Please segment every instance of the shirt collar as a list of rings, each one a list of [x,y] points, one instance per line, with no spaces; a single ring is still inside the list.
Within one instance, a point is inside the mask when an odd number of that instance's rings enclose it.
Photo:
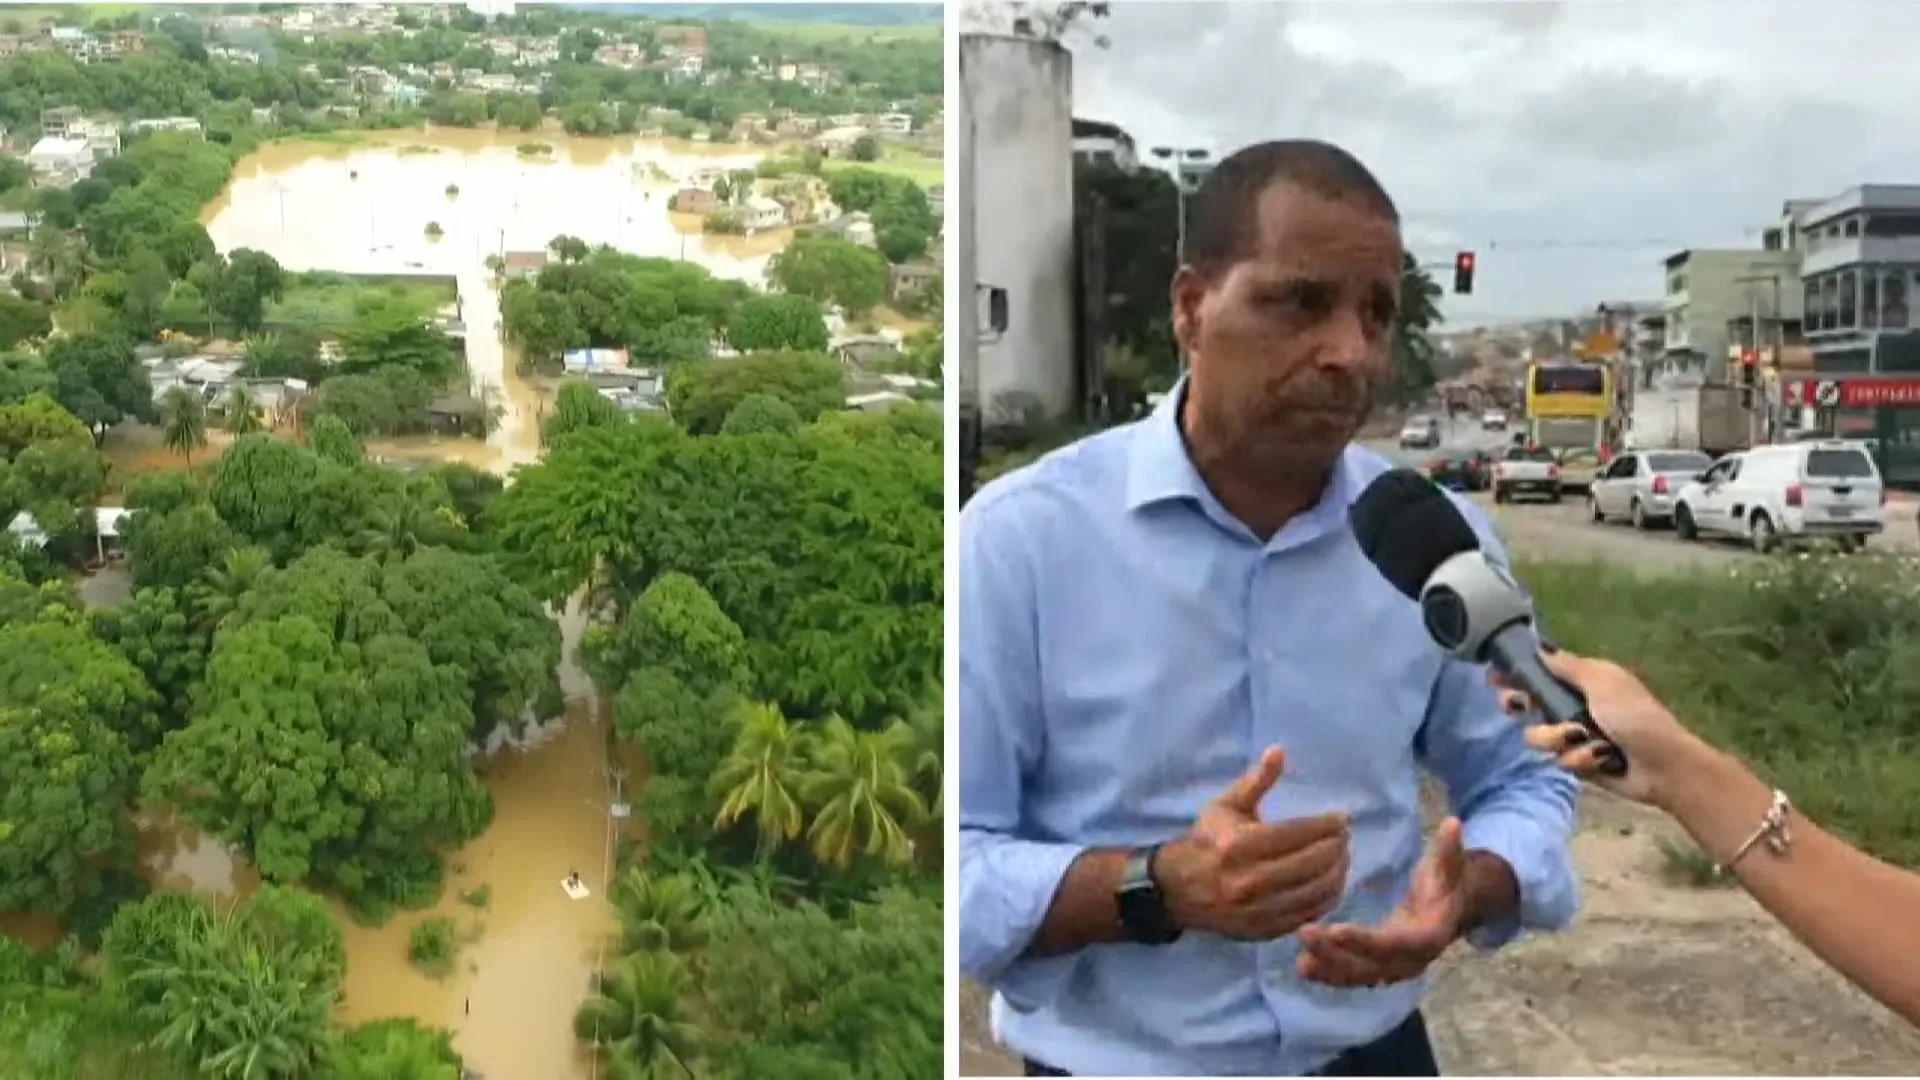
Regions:
[[[1192,462],[1179,426],[1179,416],[1187,388],[1187,379],[1183,376],[1134,432],[1129,451],[1126,491],[1128,512],[1166,501],[1188,501],[1206,510],[1219,504]],[[1345,526],[1347,511],[1362,485],[1357,470],[1352,447],[1347,448],[1333,468],[1327,488],[1318,503],[1290,523],[1275,540],[1304,529],[1314,534]]]
[[[1193,465],[1179,427],[1179,415],[1188,386],[1184,375],[1134,431],[1129,454],[1127,485],[1127,507],[1130,512],[1162,501],[1183,500],[1203,502],[1211,498],[1211,492]]]

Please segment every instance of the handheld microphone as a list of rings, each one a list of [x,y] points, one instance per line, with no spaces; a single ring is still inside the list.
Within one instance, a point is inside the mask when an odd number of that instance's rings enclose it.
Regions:
[[[1555,723],[1579,722],[1594,739],[1605,738],[1578,689],[1554,676],[1541,661],[1531,600],[1516,581],[1482,552],[1478,536],[1445,493],[1420,473],[1402,468],[1389,471],[1376,478],[1350,508],[1350,521],[1364,555],[1398,591],[1419,603],[1428,633],[1443,650],[1464,661],[1491,664],[1509,683],[1525,691],[1547,719]],[[1612,745],[1599,764],[1603,772],[1617,776],[1626,773],[1627,763],[1617,745]]]

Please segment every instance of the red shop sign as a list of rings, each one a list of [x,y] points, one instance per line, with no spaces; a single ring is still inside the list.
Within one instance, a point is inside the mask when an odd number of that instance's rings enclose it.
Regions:
[[[1909,407],[1920,406],[1920,379],[1853,379],[1840,382],[1840,399],[1842,407],[1855,408],[1881,406]]]
[[[1853,378],[1791,380],[1783,383],[1783,400],[1788,406],[1811,405],[1822,407],[1862,408],[1873,407],[1920,407],[1920,378]]]

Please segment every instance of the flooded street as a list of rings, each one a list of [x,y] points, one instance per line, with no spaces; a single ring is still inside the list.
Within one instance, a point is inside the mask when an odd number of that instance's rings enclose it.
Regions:
[[[753,168],[765,151],[632,138],[571,138],[560,134],[434,129],[368,133],[355,143],[285,142],[264,147],[238,164],[232,184],[202,212],[202,220],[220,251],[244,247],[267,252],[289,270],[453,278],[467,332],[466,359],[476,396],[502,406],[502,420],[483,448],[463,439],[377,441],[369,450],[382,456],[458,460],[503,473],[538,458],[539,394],[517,375],[499,331],[499,294],[485,258],[515,251],[541,251],[559,234],[641,255],[691,260],[716,275],[760,284],[771,256],[790,241],[791,229],[770,230],[751,237],[702,234],[698,217],[670,213],[671,194],[711,171]],[[533,155],[519,148],[536,143],[551,147],[552,153]]]

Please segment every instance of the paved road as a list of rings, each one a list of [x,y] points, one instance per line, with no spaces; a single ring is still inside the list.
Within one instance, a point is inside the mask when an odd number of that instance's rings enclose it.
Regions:
[[[1442,1064],[1449,1073],[1491,1075],[1920,1075],[1920,1040],[1911,1029],[1830,973],[1740,892],[1669,884],[1656,836],[1680,836],[1660,817],[1591,789],[1582,803],[1582,827],[1573,847],[1585,884],[1585,905],[1573,929],[1531,938],[1488,958],[1460,948],[1439,964],[1427,1011]],[[1518,557],[1596,559],[1673,573],[1757,557],[1734,543],[1681,542],[1669,531],[1640,533],[1627,526],[1591,524],[1580,499],[1552,505],[1493,506],[1485,495],[1476,495]],[[1019,1064],[993,1043],[986,1020],[985,994],[963,984],[961,1027],[963,1075],[1019,1076]],[[1890,507],[1890,528],[1874,547],[1920,549],[1911,501]],[[1469,449],[1506,440],[1465,424],[1449,429],[1445,450]],[[1432,450],[1400,455],[1389,440],[1381,449],[1408,463],[1433,456]]]

